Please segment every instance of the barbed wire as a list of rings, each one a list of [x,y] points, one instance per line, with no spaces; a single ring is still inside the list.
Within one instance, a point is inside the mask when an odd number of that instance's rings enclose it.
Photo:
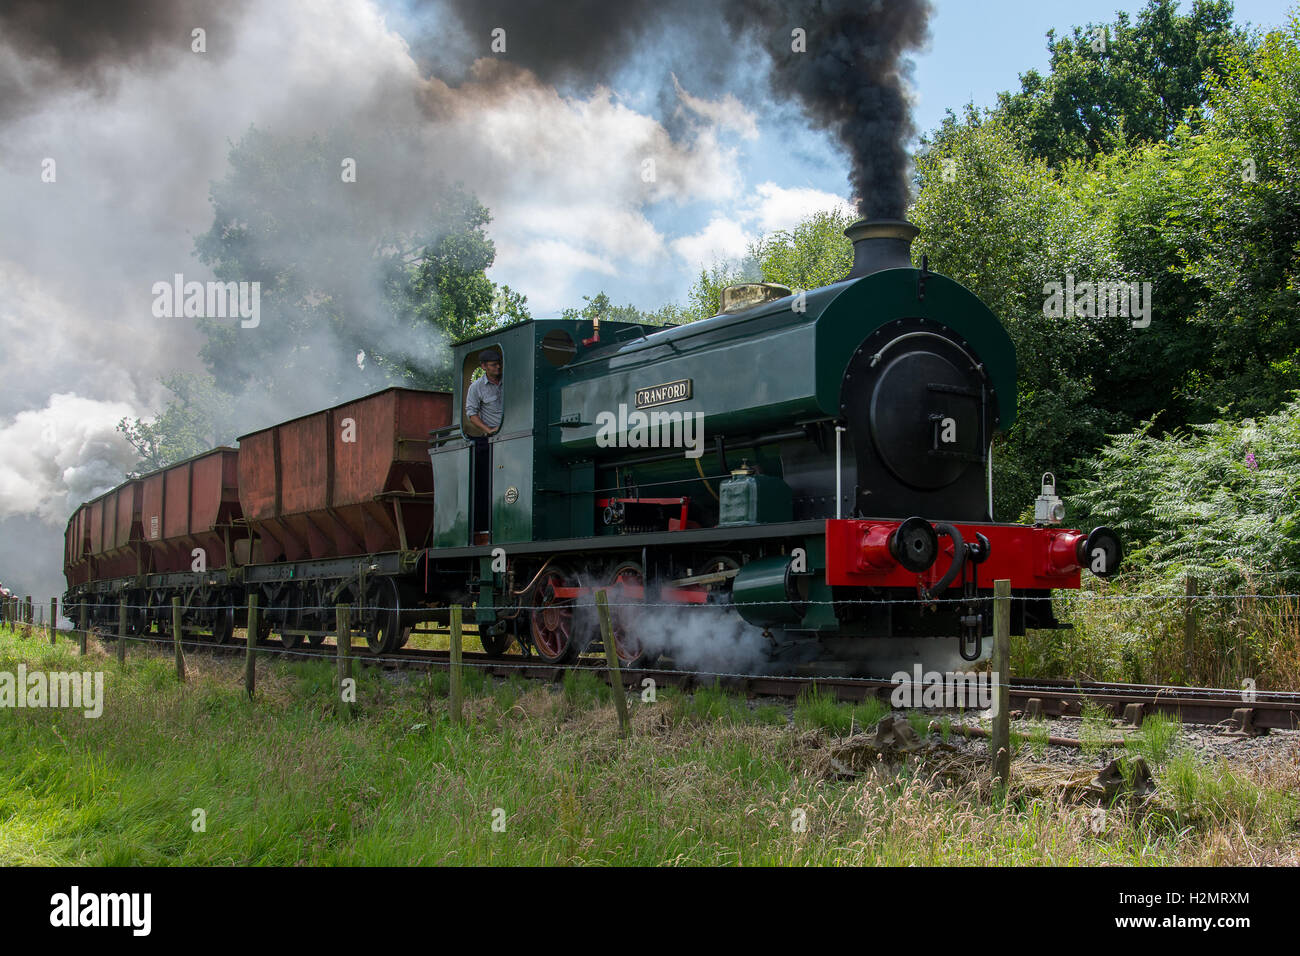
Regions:
[[[1129,603],[1142,601],[1196,603],[1255,600],[1265,601],[1300,600],[1300,593],[1239,592],[1235,593],[1108,594],[1093,592],[1057,590],[1043,595],[1013,594],[1003,599],[985,592],[971,596],[940,596],[909,598],[850,598],[732,602],[606,601],[606,607],[615,608],[732,611],[741,607],[832,606],[879,606],[990,605],[1002,599],[1012,602],[1071,601]],[[293,605],[257,604],[257,611],[276,615],[331,612],[342,606],[360,613],[446,614],[452,605],[429,606],[425,605],[389,606],[345,602],[334,604]],[[464,610],[510,612],[596,607],[594,592],[607,589],[593,589],[577,598],[566,598],[557,604],[464,604]],[[79,609],[83,604],[89,608],[125,609],[129,611],[150,611],[162,617],[171,611],[171,604],[145,604],[74,600],[61,608],[64,619],[72,620],[70,609]],[[209,613],[248,610],[248,603],[226,604],[181,604],[181,611]]]

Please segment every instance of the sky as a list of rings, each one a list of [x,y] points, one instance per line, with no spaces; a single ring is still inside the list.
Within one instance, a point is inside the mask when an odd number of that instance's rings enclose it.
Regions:
[[[632,45],[624,57],[606,57],[579,84],[553,80],[495,60],[484,36],[465,37],[429,0],[229,0],[128,0],[99,9],[48,0],[22,0],[13,9],[39,9],[47,35],[34,41],[0,22],[0,555],[0,579],[35,595],[60,593],[61,535],[71,509],[118,483],[136,459],[115,427],[120,419],[157,415],[169,396],[158,380],[173,371],[200,369],[195,320],[153,314],[152,287],[178,273],[201,282],[212,276],[192,255],[193,241],[213,223],[208,186],[226,176],[228,148],[252,127],[304,137],[337,126],[357,135],[359,182],[367,202],[383,191],[377,169],[406,185],[395,218],[416,209],[429,173],[462,183],[491,209],[496,260],[488,275],[526,295],[533,315],[547,317],[600,292],[648,310],[684,300],[695,274],[719,260],[739,261],[750,243],[822,209],[850,207],[850,162],[825,130],[808,124],[790,103],[773,102],[747,63],[727,60],[728,44],[711,35],[675,37],[665,50]],[[1045,32],[1141,9],[1135,0],[934,0],[927,44],[909,57],[912,118],[922,133],[968,101],[987,107],[1028,68],[1046,69]],[[1291,4],[1278,0],[1237,0],[1237,21],[1267,27],[1283,24]],[[303,382],[299,408],[262,408],[248,430],[308,409],[318,396]],[[206,28],[206,50],[192,50],[190,27]],[[93,38],[108,36],[110,53],[95,59]],[[642,176],[646,156],[657,160],[652,182]],[[624,0],[629,6],[654,14],[655,2]],[[378,140],[390,144],[383,156],[364,150]],[[51,159],[58,169],[55,182],[41,177]],[[240,332],[255,351],[256,331]]]
[[[813,133],[793,139],[786,128],[765,125],[761,112],[755,111],[753,129],[724,131],[719,139],[724,148],[737,150],[736,170],[744,184],[721,204],[705,199],[649,211],[649,217],[676,255],[671,267],[650,277],[635,270],[611,270],[606,262],[576,271],[563,282],[552,270],[536,268],[506,234],[494,232],[496,240],[507,244],[490,276],[528,294],[537,314],[551,314],[603,289],[617,302],[652,310],[669,301],[683,301],[693,276],[716,261],[741,262],[750,243],[767,232],[793,226],[813,208],[829,208],[850,199],[843,159],[826,139]],[[1121,0],[934,0],[928,45],[912,57],[911,86],[914,124],[921,134],[937,127],[948,109],[958,112],[968,101],[985,108],[996,104],[998,92],[1019,88],[1019,76],[1032,68],[1046,73],[1049,63],[1046,35],[1050,28],[1064,34],[1077,24],[1111,22],[1120,9],[1135,17],[1146,3]],[[1236,22],[1266,28],[1284,24],[1295,0],[1235,0]],[[628,102],[643,106],[634,90],[625,90]]]

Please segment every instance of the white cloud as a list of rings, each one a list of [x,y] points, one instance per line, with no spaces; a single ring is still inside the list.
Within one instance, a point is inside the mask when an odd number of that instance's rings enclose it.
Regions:
[[[758,185],[743,205],[741,214],[745,222],[752,223],[760,234],[769,234],[775,231],[791,229],[815,212],[836,210],[851,215],[856,215],[852,205],[842,198],[831,193],[807,187],[785,188],[769,180]]]
[[[678,238],[670,242],[670,249],[694,272],[720,262],[735,263],[744,258],[752,244],[773,232],[792,229],[812,214],[821,211],[838,210],[852,215],[854,211],[849,203],[834,194],[810,188],[785,188],[769,181],[761,184],[726,211],[716,213],[702,230],[694,234]]]
[[[590,269],[613,277],[628,269],[664,268],[669,262],[665,238],[645,216],[646,205],[665,202],[679,204],[737,196],[742,182],[736,149],[720,146],[714,127],[699,125],[688,140],[673,140],[660,122],[619,102],[608,89],[599,88],[585,99],[568,98],[521,73],[505,99],[493,88],[468,84],[453,93],[434,81],[429,94],[455,111],[438,126],[438,149],[449,177],[466,183],[495,214],[490,234],[499,248],[494,276],[504,272],[527,296],[535,314],[547,314],[582,302],[577,278]],[[561,244],[570,254],[534,257]]]
[[[746,254],[748,247],[757,237],[732,218],[715,217],[698,233],[673,240],[670,245],[674,253],[681,258],[693,272],[709,267],[716,262],[733,262],[743,258]]]
[[[538,303],[556,303],[547,307],[547,311],[559,312],[561,308],[581,306],[581,296],[574,293],[573,284],[576,276],[588,272],[611,277],[618,275],[620,270],[614,260],[565,241],[551,239],[516,241],[504,239],[497,242],[499,256],[512,263],[512,280],[527,297],[534,314],[538,314]]]

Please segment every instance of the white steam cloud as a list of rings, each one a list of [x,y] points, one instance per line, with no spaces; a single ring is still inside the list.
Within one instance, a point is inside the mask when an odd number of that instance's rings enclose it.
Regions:
[[[20,515],[32,515],[61,528],[76,505],[120,483],[124,474],[135,461],[135,453],[116,430],[117,421],[135,411],[128,404],[94,400],[68,393],[52,394],[44,408],[20,412],[8,420],[0,419],[0,520]]]
[[[213,225],[209,188],[228,173],[228,152],[254,128],[285,139],[340,135],[356,165],[360,213],[397,225],[418,211],[432,182],[459,183],[492,211],[498,263],[538,316],[580,302],[574,288],[595,293],[604,278],[633,267],[639,275],[662,276],[662,300],[681,296],[681,261],[646,210],[738,199],[742,190],[735,139],[752,137],[756,120],[732,97],[710,102],[676,83],[676,116],[656,118],[606,87],[566,93],[476,46],[467,48],[471,68],[454,89],[430,75],[399,30],[403,4],[341,0],[324,11],[313,0],[231,5],[209,14],[188,0],[110,5],[87,21],[79,5],[51,0],[50,9],[69,16],[48,42],[22,29],[0,28],[0,90],[20,91],[0,118],[0,376],[0,577],[32,594],[61,594],[62,530],[72,507],[120,482],[134,457],[114,427],[120,418],[152,417],[170,397],[157,381],[173,371],[198,371],[202,338],[193,319],[154,317],[152,286],[179,273],[200,283],[216,278],[192,256],[194,239]],[[443,344],[382,325],[361,307],[354,322],[366,325],[365,341],[337,340],[326,329],[302,338],[300,350],[333,354],[357,395],[367,391],[376,357],[398,351],[434,359]],[[242,398],[231,406],[250,430],[341,398],[304,379],[288,390],[295,408]],[[195,10],[207,21],[206,53],[192,51],[189,28],[171,29]],[[259,329],[235,330],[240,346],[256,355],[267,321]],[[94,46],[105,38],[87,73],[78,74],[74,55]],[[311,243],[284,256],[315,256]],[[353,297],[364,304],[372,290],[358,286]],[[146,38],[128,57],[113,53]],[[304,196],[325,185],[302,184]]]

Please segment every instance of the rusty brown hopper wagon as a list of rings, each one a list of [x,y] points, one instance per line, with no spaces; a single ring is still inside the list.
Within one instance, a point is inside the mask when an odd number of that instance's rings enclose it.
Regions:
[[[81,528],[73,531],[85,536],[84,555],[93,578],[113,578],[133,575],[140,572],[140,501],[141,481],[131,480],[104,494],[81,507],[78,512],[81,517]]]
[[[76,510],[68,521],[65,533],[65,575],[70,585],[85,583],[91,579],[87,520],[88,510],[84,504]]]
[[[239,487],[244,517],[257,539],[253,547],[253,563],[327,558],[419,548],[427,543],[433,516],[433,484],[427,456],[428,433],[451,422],[451,396],[447,393],[393,388],[251,434],[240,438]]]
[[[143,477],[141,517],[144,541],[150,557],[150,570],[157,573],[188,572],[194,568],[194,549],[203,549],[206,568],[225,567],[238,541],[248,535],[241,524],[238,491],[238,450],[223,446]]]

